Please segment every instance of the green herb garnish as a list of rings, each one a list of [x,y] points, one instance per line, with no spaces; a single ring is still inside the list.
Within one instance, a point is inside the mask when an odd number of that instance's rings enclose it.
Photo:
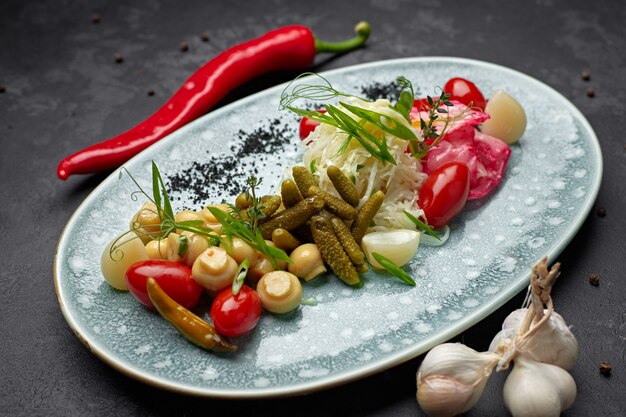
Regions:
[[[408,273],[397,266],[394,262],[380,254],[373,251],[372,255],[377,262],[393,275],[398,278],[403,282],[414,287],[416,284],[412,277]]]
[[[181,257],[183,257],[188,247],[188,237],[185,235],[181,235],[179,239],[179,243],[178,254]]]
[[[403,76],[399,76],[396,81],[399,85],[403,87],[403,89],[400,94],[398,101],[395,106],[395,108],[399,113],[403,115],[408,122],[411,123],[410,116],[410,112],[413,107],[415,98],[414,90],[412,85],[410,81]]]
[[[275,268],[277,268],[277,261],[283,261],[291,264],[291,260],[284,251],[278,248],[268,245],[258,229],[252,230],[251,226],[246,222],[232,215],[232,214],[215,207],[208,207],[208,209],[222,225],[221,233],[226,235],[227,239],[232,240],[232,236],[236,236],[260,252],[267,257]]]
[[[429,227],[426,223],[418,219],[410,213],[408,211],[404,210],[405,215],[415,224],[418,229],[423,231],[427,234],[437,239],[437,240],[441,241],[441,239],[433,229]]]
[[[249,260],[246,258],[239,266],[234,276],[232,287],[232,294],[237,295],[244,283],[250,264]]]

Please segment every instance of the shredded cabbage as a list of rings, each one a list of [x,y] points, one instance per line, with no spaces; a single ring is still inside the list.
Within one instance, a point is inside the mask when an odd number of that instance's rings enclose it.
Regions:
[[[308,168],[314,166],[320,180],[320,188],[334,195],[338,195],[326,173],[328,167],[334,165],[341,169],[348,177],[353,179],[357,189],[362,197],[359,203],[359,209],[372,193],[381,190],[386,194],[383,205],[374,218],[374,224],[369,231],[379,231],[391,229],[415,229],[415,226],[405,214],[404,209],[418,218],[424,214],[417,204],[419,188],[426,178],[420,162],[406,151],[408,142],[382,131],[374,125],[365,124],[366,128],[375,136],[386,141],[389,151],[396,161],[397,165],[382,162],[374,157],[353,138],[348,142],[348,135],[334,126],[321,123],[304,142],[307,147],[303,156],[303,165]],[[365,101],[355,97],[347,97],[343,99],[346,103],[383,114],[388,118],[387,122],[402,124],[413,131],[421,141],[422,136],[402,115],[392,108],[388,100],[380,99],[374,102]],[[361,120],[346,109],[337,107],[355,120]]]

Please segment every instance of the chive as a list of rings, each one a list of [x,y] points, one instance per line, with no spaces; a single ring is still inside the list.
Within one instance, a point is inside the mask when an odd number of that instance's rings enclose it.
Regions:
[[[244,283],[250,264],[249,260],[246,258],[239,266],[234,276],[232,287],[232,294],[237,295]]]
[[[405,215],[417,226],[417,228],[423,231],[427,234],[435,238],[440,241],[441,241],[440,237],[438,236],[436,232],[425,223],[421,221],[414,216],[410,213],[405,210],[404,211]]]
[[[187,235],[181,235],[179,239],[179,243],[178,254],[181,257],[183,257],[188,247],[188,239]]]
[[[394,262],[380,254],[373,251],[372,255],[377,262],[393,275],[398,278],[403,282],[414,287],[416,284],[412,277],[408,273],[397,266]]]

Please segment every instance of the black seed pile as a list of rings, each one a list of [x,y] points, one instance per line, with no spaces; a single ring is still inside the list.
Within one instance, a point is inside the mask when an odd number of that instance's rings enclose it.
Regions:
[[[217,155],[207,152],[208,157],[201,162],[196,161],[188,168],[168,178],[170,191],[174,194],[185,190],[192,194],[191,201],[194,205],[214,203],[217,196],[227,195],[234,197],[245,190],[245,181],[251,175],[256,175],[263,178],[264,167],[270,166],[283,166],[276,156],[286,151],[289,144],[297,148],[297,143],[292,143],[297,123],[284,123],[278,118],[250,132],[240,130],[237,134],[237,144],[230,147],[231,154],[225,155]],[[254,166],[250,168],[249,164],[242,164],[240,159],[254,155]],[[180,200],[179,196],[172,196],[172,200]]]
[[[361,94],[366,98],[370,100],[374,100],[383,98],[388,99],[392,102],[396,102],[403,88],[396,81],[392,81],[394,82],[384,84],[377,82],[367,85],[361,87]]]

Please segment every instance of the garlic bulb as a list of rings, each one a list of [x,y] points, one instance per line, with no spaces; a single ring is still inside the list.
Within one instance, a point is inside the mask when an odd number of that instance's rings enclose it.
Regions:
[[[490,352],[480,353],[462,344],[450,343],[445,343],[434,348],[426,355],[418,371],[417,378],[417,400],[421,408],[431,417],[439,417],[454,416],[468,410],[476,404],[495,365],[501,356]]]
[[[539,362],[527,358],[523,355],[519,355],[515,360],[515,364],[505,383],[503,391],[505,405],[514,417],[557,417],[574,402],[576,395],[576,386],[574,380],[568,372],[557,366]]]
[[[553,311],[548,321],[544,324],[518,348],[522,352],[529,358],[540,362],[552,364],[567,370],[571,369],[574,365],[577,359],[578,353],[578,344],[576,339],[564,320],[562,316]],[[494,352],[498,352],[498,344],[508,338],[512,340],[515,336],[515,331],[522,321],[527,312],[527,309],[519,309],[514,311],[507,317],[503,323],[503,330],[497,334],[490,346],[489,351]]]

